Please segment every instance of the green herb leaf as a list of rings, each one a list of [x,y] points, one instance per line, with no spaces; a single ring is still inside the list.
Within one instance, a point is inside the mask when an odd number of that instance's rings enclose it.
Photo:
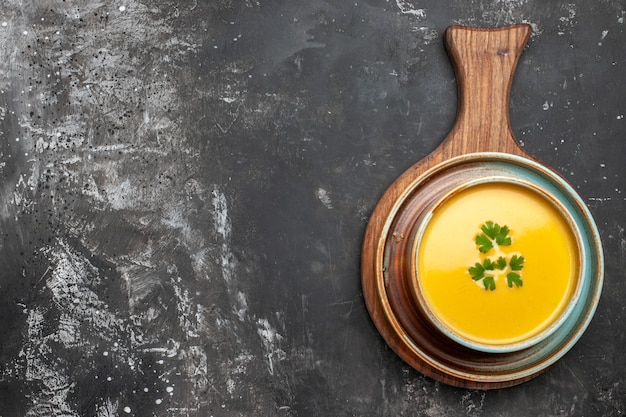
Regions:
[[[499,270],[503,270],[506,266],[507,263],[505,258],[504,256],[500,256],[495,263],[495,268]]]
[[[483,262],[483,266],[485,270],[487,270],[491,271],[495,269],[496,265],[496,264],[493,263],[490,258],[486,258]]]
[[[495,238],[496,242],[499,246],[510,246],[512,242],[510,237],[508,237],[509,229],[506,225],[500,228],[500,227],[497,223],[495,226],[500,229],[497,233]]]
[[[523,282],[520,275],[518,273],[514,272],[510,272],[507,276],[507,283],[510,288],[515,284],[516,287],[520,287],[523,286]]]
[[[501,226],[498,224],[491,221],[487,221],[481,226],[482,234],[476,235],[474,240],[477,245],[480,252],[482,253],[486,253],[494,247],[494,242],[500,246],[510,246],[512,242],[511,238],[508,236],[510,231],[507,226]]]
[[[481,227],[481,229],[485,235],[489,237],[491,239],[495,239],[496,235],[498,234],[500,230],[500,226],[498,224],[494,224],[491,220],[486,222]]]
[[[477,244],[478,248],[481,253],[486,253],[493,248],[493,244],[491,239],[487,236],[484,234],[480,234],[475,236],[475,243]]]
[[[525,260],[523,256],[513,255],[511,259],[509,264],[512,270],[515,271],[521,271],[523,268]]]
[[[484,274],[485,270],[481,263],[476,262],[474,267],[470,267],[468,270],[471,276],[474,281],[477,281],[484,278]]]
[[[483,283],[485,290],[491,290],[491,291],[495,290],[496,287],[494,277],[490,276],[483,278]]]

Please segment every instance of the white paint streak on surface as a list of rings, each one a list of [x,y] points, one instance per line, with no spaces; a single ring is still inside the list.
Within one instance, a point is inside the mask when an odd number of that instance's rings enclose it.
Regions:
[[[183,286],[181,277],[177,277],[171,280],[171,284],[177,300],[176,307],[180,328],[185,332],[186,339],[190,339],[198,337],[197,315],[195,313],[195,306],[191,297],[188,289]]]
[[[98,405],[96,412],[96,417],[117,417],[119,414],[118,410],[119,406],[119,401],[113,401],[108,397],[102,404]]]
[[[626,198],[622,198],[606,197],[589,197],[588,200],[591,201],[597,202],[616,201],[626,201]]]
[[[53,262],[54,268],[46,281],[46,285],[52,293],[52,299],[64,312],[76,319],[88,323],[99,331],[104,338],[111,340],[118,330],[124,327],[123,321],[117,318],[115,314],[109,311],[107,306],[91,288],[100,282],[97,268],[92,265],[80,255],[70,248],[68,244],[62,241],[57,246],[48,250]]]
[[[67,313],[63,313],[59,319],[58,334],[58,338],[61,343],[66,347],[71,347],[80,346],[81,335],[80,334],[80,326],[81,322],[75,317]]]
[[[598,42],[598,46],[602,46],[603,42],[604,38],[605,39],[609,32],[608,30],[603,30],[601,34],[600,39]]]
[[[224,241],[229,241],[232,230],[232,228],[228,214],[228,209],[226,197],[216,186],[213,191],[214,222],[216,229],[217,233],[221,236]]]
[[[82,356],[86,358],[96,355],[97,346],[101,343],[112,345],[114,351],[121,359],[112,358],[116,367],[124,364],[132,366],[137,360],[129,354],[128,346],[122,347],[114,341],[126,333],[126,323],[110,310],[106,303],[102,301],[94,290],[102,283],[98,269],[64,241],[60,240],[54,245],[41,250],[42,254],[48,257],[50,266],[41,277],[51,297],[51,305],[47,307],[38,307],[28,310],[27,323],[28,327],[27,338],[23,350],[26,364],[25,374],[26,380],[41,385],[42,389],[34,392],[31,398],[31,405],[26,415],[53,415],[78,416],[68,398],[75,384],[70,377],[70,371],[56,354],[62,349],[68,352],[80,351]],[[116,404],[109,399],[98,407],[98,415],[110,415]],[[54,320],[55,314],[47,316],[48,312],[58,313],[58,319]]]
[[[106,192],[111,209],[116,210],[121,210],[133,207],[134,203],[134,198],[138,192],[134,190],[131,184],[131,180],[127,178],[116,184],[111,182],[107,186]]]
[[[236,311],[236,314],[238,318],[241,322],[245,321],[246,317],[247,317],[248,305],[247,298],[245,294],[243,292],[239,291],[237,294],[236,299],[237,302],[235,307]]]
[[[426,17],[425,9],[419,8],[415,5],[416,1],[414,0],[396,0],[396,4],[402,14],[406,14],[414,16],[421,19]]]
[[[415,27],[411,29],[412,32],[419,33],[423,40],[425,45],[428,45],[434,41],[439,40],[439,35],[436,29],[424,26],[419,27]]]
[[[55,335],[43,335],[44,314],[40,309],[30,310],[27,321],[28,329],[28,340],[23,350],[26,361],[26,381],[41,384],[42,388],[31,397],[31,406],[25,416],[54,415],[79,416],[68,402],[68,394],[72,386],[66,374],[55,363],[49,359],[53,351],[51,345],[55,340]]]
[[[317,197],[327,209],[333,209],[332,202],[330,197],[330,193],[326,190],[322,188],[318,188],[316,191],[316,195]]]
[[[286,358],[286,352],[281,349],[280,346],[283,336],[277,332],[275,328],[272,327],[267,319],[262,318],[257,320],[257,333],[261,339],[264,347],[265,355],[268,371],[270,375],[274,375],[276,365]]]
[[[568,3],[566,6],[567,15],[559,17],[559,23],[557,27],[558,31],[557,34],[561,36],[566,33],[572,34],[574,26],[576,23],[576,19],[577,11],[575,3]]]
[[[190,346],[185,352],[181,352],[181,356],[183,360],[183,368],[191,384],[194,391],[192,392],[204,392],[209,385],[208,366],[208,359],[202,346]]]
[[[227,385],[226,387],[228,394],[233,395],[235,391],[235,382],[233,379],[229,378],[227,380]]]
[[[214,225],[217,233],[221,240],[221,244],[220,265],[222,273],[222,276],[226,282],[231,282],[234,274],[235,265],[234,256],[230,248],[230,242],[232,230],[232,227],[228,213],[228,208],[225,194],[223,193],[216,187],[213,191],[213,209]]]

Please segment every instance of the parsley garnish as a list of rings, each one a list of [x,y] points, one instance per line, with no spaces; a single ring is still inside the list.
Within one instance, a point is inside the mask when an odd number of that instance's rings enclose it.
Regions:
[[[473,280],[477,281],[485,278],[485,272],[488,271],[494,270],[494,265],[489,258],[488,258],[483,261],[482,265],[480,262],[475,263],[474,267],[470,267],[469,270]]]
[[[477,262],[472,266],[467,269],[472,279],[477,282],[481,282],[485,290],[492,291],[496,289],[496,281],[499,275],[505,275],[507,284],[509,288],[523,286],[521,271],[524,266],[525,258],[517,254],[510,255],[502,252],[500,247],[512,246],[512,239],[509,235],[510,230],[507,225],[502,226],[491,221],[487,221],[479,228],[482,232],[475,236],[474,241],[480,253],[485,255],[493,250],[496,254],[484,258],[481,262]]]
[[[495,280],[493,276],[488,276],[483,279],[483,284],[486,290],[491,290],[491,291],[495,290],[496,286],[495,284]]]
[[[523,281],[521,280],[521,276],[517,273],[513,272],[509,272],[506,277],[508,286],[508,287],[512,288],[512,287],[514,283],[517,287],[519,287],[523,286]]]
[[[500,256],[496,262],[495,265],[496,265],[496,269],[501,270],[503,270],[506,266],[506,260],[504,256]]]
[[[478,246],[481,253],[486,253],[493,248],[492,240],[487,236],[484,234],[482,234],[475,237],[475,241]]]
[[[510,266],[513,271],[520,271],[523,269],[524,263],[525,260],[523,256],[513,255],[510,261]]]
[[[475,242],[478,246],[480,253],[486,253],[494,247],[494,242],[499,246],[507,246],[511,245],[511,238],[508,237],[509,229],[506,225],[501,227],[500,225],[491,221],[488,221],[481,226],[482,234],[476,235]]]

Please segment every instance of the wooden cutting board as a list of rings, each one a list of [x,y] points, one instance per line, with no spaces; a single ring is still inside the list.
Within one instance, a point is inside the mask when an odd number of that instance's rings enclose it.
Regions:
[[[595,309],[602,285],[602,251],[595,223],[581,200],[562,178],[535,160],[520,147],[511,130],[509,115],[509,96],[516,65],[531,34],[531,26],[523,24],[499,28],[478,28],[451,26],[445,31],[445,43],[456,74],[458,89],[458,106],[456,122],[440,146],[401,175],[382,196],[369,221],[362,248],[362,284],[365,301],[373,321],[385,341],[405,361],[423,374],[448,384],[469,388],[488,389],[512,386],[528,380],[542,372],[570,349],[587,326]],[[420,313],[411,294],[407,255],[410,251],[412,227],[424,216],[424,205],[435,200],[445,189],[496,171],[524,177],[524,182],[535,178],[549,189],[557,191],[574,218],[580,219],[581,251],[586,266],[581,305],[575,309],[575,314],[553,338],[521,352],[495,353],[479,352],[452,342],[432,328]]]

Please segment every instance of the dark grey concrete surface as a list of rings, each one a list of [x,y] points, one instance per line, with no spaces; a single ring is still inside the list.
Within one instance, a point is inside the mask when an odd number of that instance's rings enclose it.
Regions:
[[[626,413],[625,157],[626,153],[626,5],[623,0],[454,0],[354,0],[350,1],[180,0],[3,0],[0,9],[0,417],[15,416],[618,416]],[[456,86],[441,34],[451,24],[493,26],[529,22],[535,30],[518,67],[510,101],[513,130],[526,150],[564,175],[578,191],[597,220],[606,255],[605,288],[594,320],[576,347],[545,373],[520,387],[487,392],[456,389],[434,382],[408,367],[386,346],[367,315],[360,286],[360,246],[369,215],[384,190],[401,172],[433,150],[451,127],[455,116]]]

